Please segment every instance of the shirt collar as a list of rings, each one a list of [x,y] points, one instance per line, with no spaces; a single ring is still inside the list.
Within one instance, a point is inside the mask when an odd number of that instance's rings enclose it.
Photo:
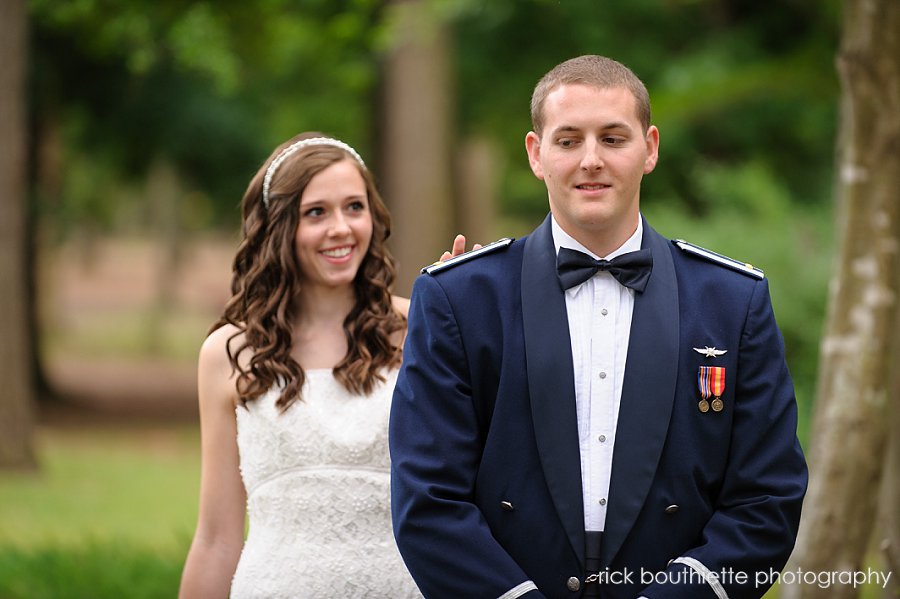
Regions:
[[[551,230],[556,252],[558,253],[561,247],[577,250],[585,253],[596,259],[611,259],[617,256],[628,252],[640,250],[641,248],[643,228],[643,219],[639,216],[637,227],[633,235],[628,239],[619,247],[604,257],[598,256],[589,250],[576,240],[564,231],[551,214]]]

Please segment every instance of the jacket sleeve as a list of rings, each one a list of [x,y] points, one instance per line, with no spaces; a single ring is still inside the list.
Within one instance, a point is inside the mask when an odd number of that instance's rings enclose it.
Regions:
[[[391,472],[392,513],[395,538],[405,562],[423,594],[430,598],[491,598],[542,597],[523,571],[495,540],[474,500],[474,486],[483,448],[485,431],[480,430],[464,345],[456,316],[444,291],[434,276],[420,276],[414,284],[402,367],[393,397],[389,434],[392,465]]]
[[[649,599],[740,598],[759,598],[776,581],[793,548],[799,524],[801,507],[807,484],[807,468],[797,437],[797,410],[793,387],[784,356],[783,340],[775,322],[766,280],[761,280],[754,288],[741,337],[731,439],[727,471],[711,517],[705,527],[699,544],[674,560],[641,594]]]

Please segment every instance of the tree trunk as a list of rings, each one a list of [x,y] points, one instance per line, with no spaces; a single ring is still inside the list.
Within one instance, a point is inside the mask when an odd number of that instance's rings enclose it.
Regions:
[[[494,240],[495,232],[493,228],[496,218],[496,173],[501,172],[499,161],[499,153],[490,139],[485,137],[469,137],[461,144],[457,159],[458,164],[457,175],[458,196],[456,221],[459,225],[459,231],[466,235],[468,248],[474,243],[486,244]]]
[[[831,283],[827,321],[821,348],[817,401],[810,451],[810,481],[798,543],[787,571],[812,572],[859,571],[863,566],[873,527],[885,459],[891,370],[897,368],[892,359],[892,333],[896,330],[900,281],[900,196],[900,3],[895,0],[845,0],[842,40],[837,62],[842,88],[837,165],[840,239],[838,263]],[[824,597],[831,599],[858,596],[852,585],[781,584],[781,599]]]
[[[34,399],[28,319],[26,264],[26,163],[25,159],[26,137],[25,79],[27,56],[26,47],[26,12],[24,0],[1,0],[0,5],[0,53],[4,63],[0,71],[0,281],[0,379],[4,387],[0,391],[0,468],[27,468],[35,466],[32,443],[32,414]]]
[[[392,250],[400,265],[395,291],[407,297],[420,267],[438,259],[442,251],[449,248],[453,232],[451,133],[452,94],[449,60],[449,37],[439,17],[422,0],[392,0],[387,3],[387,15],[393,43],[384,63],[380,134],[382,187],[393,219]]]
[[[168,316],[172,313],[176,300],[176,286],[183,252],[179,205],[185,196],[175,167],[159,156],[151,165],[147,177],[147,204],[151,211],[150,220],[153,224],[154,234],[160,250],[155,268],[156,274],[155,297],[144,323],[145,348],[153,355],[161,355],[164,349]]]
[[[888,428],[892,433],[888,441],[888,451],[885,459],[884,478],[881,491],[879,524],[874,541],[880,552],[880,559],[883,571],[894,573],[884,588],[881,596],[885,599],[900,597],[900,530],[900,434],[896,433],[900,430],[900,372],[894,371],[893,376],[892,392],[890,398]],[[900,327],[896,327],[895,343],[893,364],[900,364]]]
[[[26,188],[32,190],[31,200],[36,207],[28,212],[26,222],[28,242],[26,249],[26,297],[43,299],[54,295],[53,265],[40,264],[39,253],[43,248],[56,247],[60,238],[59,223],[53,218],[39,218],[38,214],[58,214],[62,196],[62,181],[65,162],[61,121],[57,112],[46,111],[38,118],[35,113],[41,110],[34,107],[26,135],[30,142],[26,159],[27,164]],[[38,403],[57,402],[61,399],[47,377],[42,357],[42,332],[47,326],[50,318],[45,301],[34,301],[31,306],[28,318],[28,335],[31,340],[31,367],[35,397]]]
[[[881,597],[885,599],[900,597],[900,527],[900,432],[900,371],[895,368],[891,374],[891,387],[892,391],[889,395],[889,414],[888,425],[889,435],[880,500],[880,510],[879,521],[874,541],[880,553],[879,557],[884,571],[894,573],[884,587]],[[893,337],[892,364],[900,364],[900,318],[898,316]]]

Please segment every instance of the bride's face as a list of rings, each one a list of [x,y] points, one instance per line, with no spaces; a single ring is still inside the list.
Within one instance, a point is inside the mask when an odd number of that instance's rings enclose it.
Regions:
[[[372,236],[373,226],[365,182],[356,163],[348,158],[332,164],[313,177],[302,193],[299,204],[300,216],[295,237],[295,249],[301,270],[302,282],[307,285],[319,285],[332,287],[351,284],[368,250]]]

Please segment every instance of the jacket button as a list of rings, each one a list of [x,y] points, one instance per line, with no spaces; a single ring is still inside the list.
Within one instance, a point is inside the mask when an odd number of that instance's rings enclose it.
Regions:
[[[580,590],[581,584],[579,578],[575,577],[569,577],[566,584],[568,590],[573,592]]]
[[[676,504],[672,504],[665,508],[665,510],[664,510],[666,514],[672,514],[676,513],[679,509],[679,506]]]
[[[514,510],[514,507],[512,503],[508,501],[501,501],[500,504],[502,509],[506,511],[510,512]]]

